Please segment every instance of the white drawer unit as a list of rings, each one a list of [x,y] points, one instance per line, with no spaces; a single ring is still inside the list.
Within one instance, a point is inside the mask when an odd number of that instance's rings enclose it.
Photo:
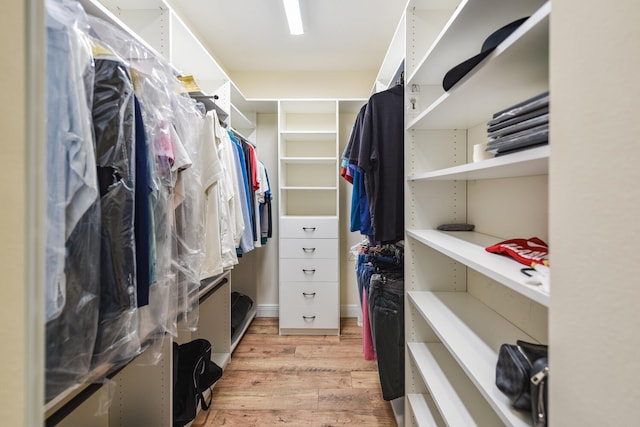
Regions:
[[[308,334],[310,330],[334,330],[339,328],[339,291],[337,282],[320,282],[312,284],[300,283],[287,283],[280,288],[280,297],[281,305],[285,305],[288,309],[280,311],[280,319],[281,325],[286,325],[287,331],[281,327],[281,333],[297,333]]]
[[[300,238],[333,238],[337,239],[339,231],[338,226],[338,217],[288,217],[280,219],[280,229],[279,231],[281,239]]]
[[[280,239],[280,259],[287,259],[292,258],[295,259],[334,259],[338,258],[339,244],[339,239],[315,239],[310,238],[306,239]]]

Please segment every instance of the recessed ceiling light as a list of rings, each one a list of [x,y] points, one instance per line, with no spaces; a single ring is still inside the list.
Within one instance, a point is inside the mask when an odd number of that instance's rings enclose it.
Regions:
[[[285,11],[287,18],[290,31],[290,34],[295,35],[299,35],[304,34],[300,10],[299,1],[297,0],[283,0]]]

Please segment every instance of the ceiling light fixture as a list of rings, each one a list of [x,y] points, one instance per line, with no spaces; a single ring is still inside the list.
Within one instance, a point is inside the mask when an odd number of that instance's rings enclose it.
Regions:
[[[295,35],[299,35],[304,34],[300,10],[299,1],[297,0],[283,0],[285,11],[287,18],[290,31],[290,34]]]

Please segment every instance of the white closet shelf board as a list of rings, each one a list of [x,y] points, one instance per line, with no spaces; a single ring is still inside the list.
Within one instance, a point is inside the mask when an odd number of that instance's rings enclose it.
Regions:
[[[222,68],[212,56],[207,49],[196,36],[175,12],[171,9],[171,42],[172,46],[171,53],[171,62],[186,75],[193,74],[201,88],[208,93],[213,91],[213,89],[221,86],[225,83],[230,81],[229,76],[224,72]],[[207,92],[204,87],[205,83],[211,88]],[[230,105],[230,99],[226,100]]]
[[[502,255],[487,252],[485,248],[505,239],[474,232],[444,232],[436,230],[407,230],[407,236],[412,238],[444,254],[461,263],[498,282],[520,294],[548,308],[550,299],[548,294],[539,287],[525,283],[526,276],[520,270],[525,266],[510,258]]]
[[[109,5],[107,1],[91,0],[78,0],[88,14],[102,19],[125,31],[130,37],[138,42],[159,58],[164,58],[161,54],[146,41],[137,34],[128,26],[108,9]],[[156,0],[148,0],[152,1],[156,2]]]
[[[333,164],[337,161],[337,157],[282,157],[281,161],[286,164]]]
[[[255,129],[256,126],[254,122],[245,115],[236,105],[232,103],[231,106],[231,123],[234,128],[239,129]]]
[[[376,78],[376,82],[378,82],[384,87],[389,87],[393,82],[391,81],[404,59],[404,55],[406,43],[405,33],[406,17],[406,11],[402,16],[397,26]],[[373,91],[375,92],[375,87]]]
[[[410,354],[422,377],[442,417],[449,426],[478,426],[499,425],[500,421],[495,412],[481,396],[470,380],[450,354],[442,343],[427,343],[409,342],[407,346]]]
[[[416,421],[418,427],[438,427],[439,425],[434,418],[425,398],[422,394],[412,393],[408,393],[407,397],[411,411],[412,411]]]
[[[282,131],[280,132],[282,139],[287,140],[304,140],[308,141],[321,140],[334,141],[337,134],[337,132],[333,130],[329,131]]]
[[[253,307],[251,309],[248,313],[240,327],[240,330],[235,338],[232,342],[231,347],[231,352],[233,352],[249,327],[252,321],[257,315],[257,304],[254,303]]]
[[[519,339],[535,343],[535,340],[514,326],[497,313],[466,292],[421,292],[408,292],[410,303],[414,305],[473,383],[505,424],[512,426],[530,426],[530,415],[521,413],[512,408],[508,399],[495,385],[495,368],[501,343],[514,343]]]
[[[294,219],[305,220],[312,218],[332,219],[337,220],[339,219],[339,216],[335,215],[281,215],[280,218],[281,219],[296,220]]]
[[[332,113],[336,111],[337,105],[337,101],[334,99],[281,99],[280,102],[281,108],[283,113],[308,114],[315,114]]]
[[[166,3],[162,0],[100,0],[104,5],[110,8],[129,9],[136,9],[140,10],[149,9],[165,8],[167,7]]]
[[[283,191],[287,190],[308,191],[337,191],[337,187],[321,187],[301,186],[284,186],[280,187]]]
[[[517,29],[477,66],[473,69],[452,88],[444,93],[408,124],[407,129],[465,129],[489,120],[494,113],[543,92],[548,89],[548,51],[550,3],[547,3]]]
[[[448,20],[434,42],[419,62],[415,70],[409,78],[407,84],[441,85],[444,76],[450,68],[480,53],[483,42],[492,33],[512,21],[529,16],[541,6],[544,0],[534,0],[512,1],[496,0],[474,1],[464,0],[457,5],[458,1],[450,2],[449,8],[452,12]],[[416,9],[433,7],[433,1],[425,0],[416,2]]]
[[[467,164],[425,173],[413,175],[407,177],[407,181],[430,180],[466,180],[491,179],[540,175],[544,175],[548,174],[549,155],[550,150],[548,145],[545,145],[507,155]]]

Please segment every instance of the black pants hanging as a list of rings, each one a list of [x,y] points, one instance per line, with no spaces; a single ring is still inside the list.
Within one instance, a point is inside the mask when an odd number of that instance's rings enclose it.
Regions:
[[[404,303],[404,276],[402,271],[371,275],[369,298],[369,309],[373,339],[377,357],[379,374],[383,396],[384,399],[388,401],[404,396]]]

